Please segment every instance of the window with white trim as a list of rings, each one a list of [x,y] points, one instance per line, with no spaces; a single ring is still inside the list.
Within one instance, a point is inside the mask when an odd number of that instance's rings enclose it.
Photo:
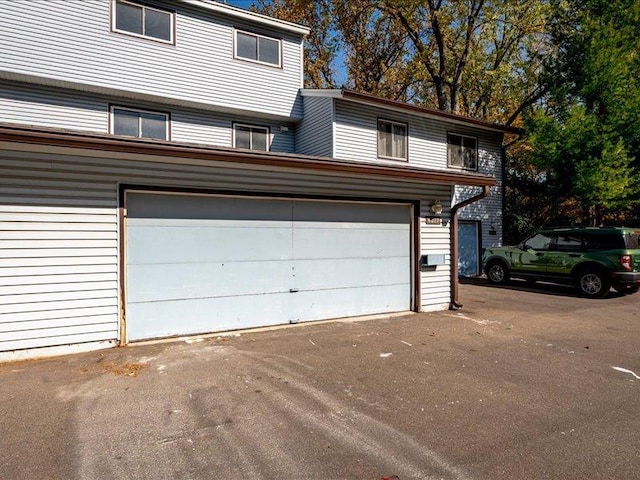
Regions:
[[[113,0],[112,9],[112,30],[116,32],[159,41],[167,43],[173,43],[173,37],[175,16],[174,13],[123,0]]]
[[[147,138],[165,140],[169,140],[169,115],[166,113],[134,109],[115,106],[111,108],[111,133],[117,135],[122,135],[140,138]]]
[[[240,124],[233,124],[233,146],[236,148],[241,148],[254,150],[267,151],[269,150],[269,143],[270,131],[268,127]]]
[[[407,160],[408,156],[407,147],[407,135],[408,127],[406,123],[401,123],[382,119],[378,119],[377,135],[378,139],[378,157],[383,158],[402,160]]]
[[[264,64],[279,67],[281,67],[281,41],[270,37],[242,31],[235,30],[235,46],[234,57],[241,59]]]
[[[447,144],[448,166],[469,170],[477,170],[478,166],[478,159],[477,138],[458,134],[449,133],[447,136]]]

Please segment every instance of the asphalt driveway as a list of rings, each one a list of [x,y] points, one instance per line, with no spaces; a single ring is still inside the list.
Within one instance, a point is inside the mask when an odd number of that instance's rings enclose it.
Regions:
[[[394,475],[405,479],[640,479],[640,332],[640,294],[596,300],[578,298],[562,287],[500,288],[471,283],[461,287],[462,310],[364,321],[317,324],[196,341],[137,346],[47,360],[0,365],[0,477],[10,479],[60,478],[221,479],[378,479]]]

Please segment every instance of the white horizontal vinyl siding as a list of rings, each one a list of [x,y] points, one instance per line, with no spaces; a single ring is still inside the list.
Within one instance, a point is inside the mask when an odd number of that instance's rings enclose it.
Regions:
[[[206,161],[194,161],[190,164],[176,164],[147,157],[150,161],[94,156],[76,156],[60,153],[36,153],[16,149],[0,152],[0,324],[0,351],[102,341],[115,341],[118,337],[118,247],[117,190],[118,183],[155,187],[178,187],[266,194],[337,196],[348,198],[379,198],[391,200],[422,200],[423,215],[434,199],[440,199],[447,210],[450,187],[430,187],[421,183],[321,174],[286,172],[215,166]],[[449,300],[448,265],[421,274],[422,288],[422,309],[429,310],[445,308]],[[422,253],[448,253],[448,226],[425,226],[422,218],[419,224]]]
[[[117,224],[115,187],[112,183],[69,179],[65,181],[57,180],[43,173],[49,169],[40,163],[41,170],[30,171],[18,163],[5,162],[3,157],[0,163],[0,351],[56,345],[116,340],[118,327]]]
[[[357,160],[395,165],[404,163],[409,165],[440,169],[446,169],[446,124],[429,119],[401,112],[390,111],[375,107],[336,100],[335,135],[335,154],[336,158]],[[409,128],[408,151],[408,163],[400,160],[386,160],[377,158],[377,119],[384,119],[407,124]]]
[[[303,154],[329,157],[333,157],[333,99],[326,97],[316,97],[308,96],[303,98],[304,116],[296,132],[296,152]]]
[[[381,118],[409,124],[408,164],[443,170],[460,170],[447,167],[447,133],[456,133],[476,137],[478,141],[478,172],[495,177],[496,185],[492,187],[490,196],[462,209],[459,214],[459,219],[477,220],[481,222],[483,249],[502,244],[502,175],[501,152],[502,134],[481,129],[429,119],[405,113],[393,112],[370,106],[336,100],[335,147],[336,158],[392,164],[398,164],[403,162],[377,159],[377,119]],[[479,193],[479,188],[460,186],[455,188],[454,204]],[[491,224],[496,228],[496,234],[491,233]]]
[[[452,132],[476,136],[478,140],[478,172],[494,176],[497,183],[491,189],[490,196],[471,204],[460,210],[459,217],[461,219],[481,221],[481,241],[483,249],[502,245],[503,239],[503,173],[501,151],[502,136],[498,134],[493,134],[482,132],[473,134],[471,130],[456,129]],[[455,190],[454,202],[457,203],[479,193],[481,189],[477,187],[457,186]],[[495,234],[491,231],[492,224],[495,229]]]
[[[245,124],[264,126],[270,129],[271,142],[270,149],[277,152],[294,152],[295,133],[293,124],[215,112],[208,112],[163,105],[137,102],[121,98],[114,98],[66,89],[54,88],[0,81],[0,122],[91,131],[102,133],[109,133],[109,105],[115,105],[170,113],[171,125],[171,139],[179,142],[198,143],[228,147],[232,147],[232,126],[234,122]],[[286,131],[281,126],[287,127]]]
[[[268,128],[270,141],[269,150],[275,152],[282,152],[293,153],[295,149],[295,132],[294,125],[289,123],[283,123],[262,119],[218,113],[188,111],[174,108],[171,112],[172,135],[171,140],[179,142],[199,143],[229,147],[233,147],[233,135],[232,131],[234,123]]]
[[[420,209],[420,247],[421,255],[435,254],[441,254],[445,256],[445,264],[434,267],[420,273],[421,279],[421,306],[424,311],[440,310],[448,308],[450,299],[450,240],[451,242],[449,216],[451,204],[450,202],[452,189],[450,186],[427,186],[423,194]],[[426,224],[425,218],[434,216],[430,209],[435,200],[440,200],[443,208],[441,225]]]
[[[227,109],[239,109],[286,117],[301,117],[301,105],[297,90],[301,87],[301,39],[298,35],[281,31],[265,31],[263,27],[175,2],[155,1],[151,3],[176,11],[176,44],[171,45],[112,32],[110,28],[111,0],[13,0],[3,3],[0,15],[3,31],[0,41],[0,78],[10,78],[13,73],[38,77],[48,85],[66,82],[77,84],[77,88],[112,89],[144,95],[167,97],[167,103],[196,102]],[[282,69],[233,59],[233,31],[234,27],[282,39]]]
[[[108,102],[105,98],[70,90],[50,88],[29,84],[17,84],[0,80],[0,122],[80,130],[107,133],[109,128]]]

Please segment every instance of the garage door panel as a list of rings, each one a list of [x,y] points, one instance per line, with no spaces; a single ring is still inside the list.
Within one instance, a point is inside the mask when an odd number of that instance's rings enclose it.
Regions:
[[[408,310],[411,301],[411,222],[409,206],[350,202],[148,194],[127,192],[126,311],[128,339],[133,340],[280,324],[301,321]]]
[[[346,225],[350,223],[363,224],[379,224],[390,225],[407,223],[405,216],[408,209],[403,205],[373,204],[367,203],[345,202],[301,201],[293,203],[293,221],[302,223],[309,222],[334,223],[340,225]]]
[[[410,243],[409,229],[397,229],[384,231],[369,229],[351,229],[347,230],[324,228],[316,229],[295,229],[294,234],[294,250],[293,255],[295,259],[351,258],[366,258],[375,259],[389,257],[407,257]]]
[[[407,310],[407,298],[409,291],[406,285],[386,285],[355,288],[335,289],[306,292],[299,292],[291,295],[291,312],[293,321],[308,321],[364,315],[375,313],[383,313],[403,311]]]
[[[162,218],[158,219],[150,218],[143,218],[141,219],[135,219],[132,225],[149,227],[164,228],[178,227],[185,228],[191,227],[196,228],[258,228],[262,227],[271,228],[291,228],[291,220],[274,220],[272,221],[260,219],[259,220],[243,219],[235,221],[228,219],[174,219]]]
[[[208,227],[192,227],[170,226],[160,228],[139,226],[135,224],[129,227],[127,236],[135,241],[128,241],[127,262],[132,265],[144,263],[158,264],[215,262],[240,261],[246,262],[255,261],[288,260],[291,256],[291,229],[262,227],[255,228],[243,227],[228,227],[224,228]]]
[[[290,292],[277,294],[252,296],[249,301],[246,297],[222,297],[206,299],[194,299],[178,301],[137,303],[128,305],[127,316],[136,320],[128,323],[128,340],[132,341],[153,338],[198,334],[219,331],[282,324],[288,313]]]
[[[401,229],[403,225],[393,224],[373,223],[351,222],[347,223],[329,222],[303,221],[299,220],[295,222],[295,230],[314,229],[341,230],[351,230],[355,229],[360,230],[394,230]]]
[[[296,261],[292,285],[299,290],[308,290],[338,288],[346,288],[389,285],[406,285],[409,290],[409,279],[408,274],[410,267],[410,260],[405,257],[378,258],[374,263],[370,258],[358,259],[349,259],[301,260]]]
[[[205,220],[230,221],[234,223],[241,220],[256,221],[264,220],[269,221],[291,221],[291,202],[278,200],[266,199],[257,200],[248,198],[204,196],[203,195],[128,193],[126,199],[128,211],[135,212],[135,219],[169,219],[171,224],[176,221],[183,222],[191,220]]]
[[[244,262],[153,265],[155,264],[129,265],[127,275],[129,284],[137,286],[133,289],[129,289],[127,300],[131,302],[165,301],[170,300],[225,297],[225,296],[260,295],[272,293],[288,292],[291,287],[291,272],[293,267],[291,261],[265,261],[255,262],[248,261]],[[247,278],[253,278],[248,283]]]

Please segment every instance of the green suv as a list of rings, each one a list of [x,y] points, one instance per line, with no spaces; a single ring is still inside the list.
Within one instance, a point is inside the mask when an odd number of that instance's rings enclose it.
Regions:
[[[571,227],[542,230],[529,237],[517,246],[488,248],[483,255],[484,270],[490,282],[500,284],[508,282],[510,278],[520,278],[531,282],[544,281],[574,285],[586,297],[605,297],[612,286],[622,294],[636,293],[640,287],[640,229],[616,227]]]

